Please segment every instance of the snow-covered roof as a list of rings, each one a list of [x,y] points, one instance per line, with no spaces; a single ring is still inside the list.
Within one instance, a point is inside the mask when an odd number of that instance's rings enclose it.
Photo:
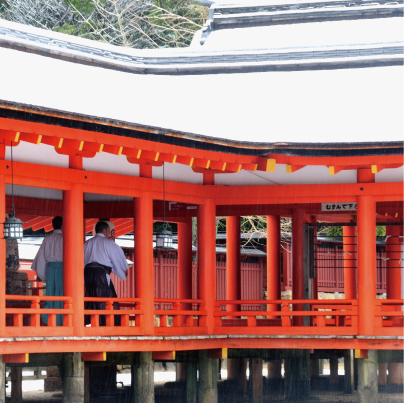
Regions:
[[[276,143],[296,143],[341,144],[346,147],[351,144],[401,142],[403,130],[403,58],[402,1],[392,3],[387,1],[353,3],[345,1],[300,3],[286,1],[279,5],[256,6],[250,4],[233,6],[213,5],[210,18],[202,33],[196,34],[192,47],[180,49],[135,50],[123,48],[0,20],[0,71],[2,76],[11,78],[2,82],[1,100],[9,105],[29,105],[69,114],[80,114],[80,120],[107,119],[118,124],[162,128],[165,135],[171,130],[181,132],[182,137],[198,143],[221,144],[249,148],[270,146]]]

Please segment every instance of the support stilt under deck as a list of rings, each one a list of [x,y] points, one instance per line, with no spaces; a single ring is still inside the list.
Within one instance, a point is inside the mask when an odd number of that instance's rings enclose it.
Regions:
[[[184,382],[186,378],[186,363],[177,362],[176,365],[176,382]]]
[[[282,377],[282,372],[281,374],[282,366],[282,362],[280,361],[271,361],[267,363],[267,378],[270,379],[281,379]]]
[[[22,403],[22,368],[20,367],[11,367],[10,378],[11,376],[11,403]]]
[[[198,399],[198,403],[218,403],[217,376],[218,378],[218,359],[209,359],[207,350],[199,350],[199,376]]]
[[[250,380],[251,394],[252,400],[251,398],[252,403],[263,403],[264,399],[263,390],[263,385],[262,366],[263,362],[262,358],[250,358]]]
[[[228,372],[227,380],[236,380],[237,384],[238,391],[244,395],[245,395],[247,388],[246,365],[246,358],[233,358],[227,360],[227,374]]]
[[[0,356],[0,403],[6,403],[6,385],[5,381],[6,377],[6,368],[4,363],[3,362],[1,354]]]
[[[134,384],[133,403],[154,403],[154,365],[152,357],[152,352],[140,352],[135,354],[135,360],[133,368],[134,375],[132,380]]]
[[[358,403],[378,403],[378,382],[377,367],[378,363],[377,354],[377,350],[368,350],[368,358],[358,358]]]
[[[81,358],[81,353],[64,353],[62,360],[62,369],[63,395],[63,403],[84,403],[84,363]]]
[[[310,395],[310,359],[309,350],[295,350],[294,357],[285,359],[286,385],[286,400],[306,400]]]
[[[330,385],[334,385],[332,386],[338,385],[338,357],[336,356],[331,356],[330,359]]]
[[[197,371],[197,362],[191,361],[193,362],[188,362],[187,361],[185,370],[186,374],[186,403],[197,403],[198,395]]]
[[[386,386],[387,384],[387,363],[379,363],[378,366],[378,386]]]
[[[347,394],[352,394],[354,389],[354,357],[353,350],[349,349],[348,349],[344,351],[344,369],[345,373],[344,378],[344,393]]]

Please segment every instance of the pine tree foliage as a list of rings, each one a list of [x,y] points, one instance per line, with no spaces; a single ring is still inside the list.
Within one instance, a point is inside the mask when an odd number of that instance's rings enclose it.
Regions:
[[[208,8],[187,0],[45,0],[3,0],[3,6],[1,12],[1,17],[11,21],[74,35],[80,36],[115,45],[137,48],[181,47],[189,45],[196,30],[200,29],[208,15]]]

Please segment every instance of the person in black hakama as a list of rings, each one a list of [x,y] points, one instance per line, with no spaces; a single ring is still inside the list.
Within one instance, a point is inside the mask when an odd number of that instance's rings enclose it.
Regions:
[[[128,264],[122,249],[113,241],[109,239],[110,231],[108,223],[101,221],[96,224],[95,229],[96,235],[84,243],[84,265],[85,297],[110,298],[116,298],[117,296],[113,283],[110,277],[111,271],[122,280],[126,280]],[[106,306],[105,302],[90,302],[85,302],[84,309],[99,310],[105,310]],[[106,326],[106,319],[105,315],[99,315],[99,326]],[[120,316],[115,314],[114,321],[115,326],[120,326]],[[90,315],[85,315],[85,324],[87,325],[91,323]],[[114,301],[113,306],[115,310],[119,309],[118,303]]]

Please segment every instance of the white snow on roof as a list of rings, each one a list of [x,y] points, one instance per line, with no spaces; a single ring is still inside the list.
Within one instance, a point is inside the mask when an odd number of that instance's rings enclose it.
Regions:
[[[331,47],[341,45],[371,44],[396,42],[404,40],[403,17],[394,18],[351,20],[318,22],[289,25],[279,25],[244,28],[224,29],[211,32],[206,41],[198,50],[211,51],[229,50],[276,49],[290,50],[300,48]]]
[[[55,109],[184,131],[229,140],[259,142],[318,142],[322,143],[382,141],[402,141],[404,128],[402,114],[404,108],[402,66],[330,70],[213,75],[167,76],[139,75],[78,64],[4,48],[0,48],[0,76],[10,78],[2,81],[0,99]]]

